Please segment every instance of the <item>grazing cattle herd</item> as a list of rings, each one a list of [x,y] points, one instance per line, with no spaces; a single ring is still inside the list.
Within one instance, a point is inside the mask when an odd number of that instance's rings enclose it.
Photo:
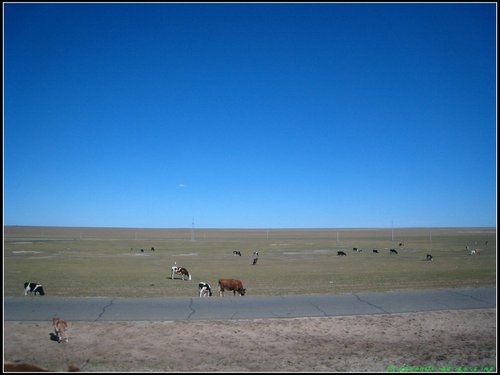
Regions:
[[[246,292],[246,288],[244,288],[241,280],[235,279],[218,279],[218,285],[219,295],[223,297],[225,290],[233,291],[234,297],[237,292],[239,296],[244,296]],[[24,295],[30,294],[43,296],[45,293],[43,286],[41,284],[33,282],[24,282]],[[192,280],[192,274],[184,267],[178,267],[175,261],[174,264],[171,268],[171,275],[170,277],[173,281],[177,275],[183,280]],[[213,290],[209,283],[202,281],[198,282],[198,291],[199,297],[204,297],[213,296]],[[470,249],[467,244],[466,249],[469,255],[480,255],[480,249]],[[253,259],[252,265],[256,265],[258,258],[259,252],[254,250],[252,255]],[[347,256],[346,252],[342,250],[337,250],[337,256]],[[389,254],[399,255],[397,250],[393,248],[389,249]],[[235,249],[231,254],[238,256],[242,256],[241,251]],[[428,261],[433,261],[434,257],[430,254],[427,254],[425,260]],[[355,247],[351,248],[354,252],[361,253],[362,249]],[[372,249],[372,253],[379,254],[379,249]],[[398,246],[403,247],[404,243],[400,242]],[[155,248],[151,246],[151,251],[155,251]],[[145,250],[141,249],[139,250],[142,252]],[[488,244],[487,240],[484,244]]]
[[[219,296],[223,297],[226,291],[233,292],[233,296],[245,296],[247,290],[243,285],[242,280],[231,278],[219,278],[218,285]],[[68,343],[68,322],[54,315],[52,321],[54,333],[51,333],[51,340],[61,343],[63,342]],[[20,371],[26,371],[30,372],[41,371],[50,371],[48,370],[27,364],[11,363],[4,363],[4,370],[15,372]],[[45,296],[45,291],[41,284],[34,282],[24,282],[24,295]],[[177,266],[176,261],[171,268],[171,278],[173,281],[177,275],[183,280],[192,280],[192,274],[184,267]],[[208,282],[202,281],[198,281],[198,294],[200,298],[213,296],[213,291],[211,286]],[[480,255],[480,249],[471,249],[466,245],[466,251],[469,256],[476,255]],[[253,260],[252,265],[256,265],[259,255],[259,251],[254,251],[252,255]],[[389,255],[398,255],[398,251],[392,248],[384,248],[389,251]],[[336,256],[347,256],[346,251],[338,250]],[[433,261],[433,255],[427,254],[425,258],[427,262]],[[231,253],[236,256],[243,256],[239,250],[236,250]],[[352,250],[357,253],[361,253],[363,250],[353,246]],[[70,366],[69,371],[80,371],[80,369]],[[372,248],[372,254],[379,254],[379,250]],[[155,251],[154,247],[151,247],[151,251]],[[398,243],[401,248],[403,243]],[[400,249],[403,254],[406,252]],[[140,252],[145,252],[141,248]]]

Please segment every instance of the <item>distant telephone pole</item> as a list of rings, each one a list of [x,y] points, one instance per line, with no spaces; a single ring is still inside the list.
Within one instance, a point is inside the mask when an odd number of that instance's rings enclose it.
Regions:
[[[194,238],[194,217],[192,217],[192,221],[191,236],[191,241],[192,241],[196,240]]]
[[[432,232],[431,230],[429,235],[430,245],[430,249],[429,249],[431,252],[432,248]]]

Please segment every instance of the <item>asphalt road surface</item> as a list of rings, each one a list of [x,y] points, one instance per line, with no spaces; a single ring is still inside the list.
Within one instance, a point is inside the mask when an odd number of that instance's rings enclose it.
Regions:
[[[336,295],[276,296],[268,297],[260,296],[228,296],[227,291],[225,297],[216,296],[201,298],[197,297],[187,298],[125,298],[97,297],[85,298],[75,297],[69,298],[41,296],[4,297],[4,321],[50,321],[55,314],[72,321],[160,321],[183,320],[212,320],[311,317],[324,317],[358,315],[367,315],[447,310],[496,308],[496,287],[490,288],[462,288],[415,291],[398,291],[379,293],[355,293]]]

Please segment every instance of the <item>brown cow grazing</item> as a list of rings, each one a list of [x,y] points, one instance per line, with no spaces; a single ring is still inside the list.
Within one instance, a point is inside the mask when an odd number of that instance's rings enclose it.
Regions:
[[[219,279],[218,283],[219,287],[218,286],[220,296],[223,296],[225,290],[233,291],[233,295],[235,295],[237,291],[238,292],[240,296],[244,296],[246,291],[246,290],[243,286],[241,281],[236,279]]]

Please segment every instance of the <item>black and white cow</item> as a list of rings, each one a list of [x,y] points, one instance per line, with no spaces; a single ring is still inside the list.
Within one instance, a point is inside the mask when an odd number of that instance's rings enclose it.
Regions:
[[[394,249],[390,249],[390,254],[398,254],[398,252]]]
[[[29,293],[33,293],[36,295],[45,295],[45,293],[42,285],[37,283],[27,282],[25,282],[24,285],[24,295],[26,295]]]
[[[199,297],[212,296],[212,291],[211,287],[208,283],[204,282],[200,282],[198,286],[199,292]]]
[[[241,252],[237,250],[235,250],[234,252],[233,250],[233,255],[236,255],[241,256]]]
[[[252,265],[256,265],[257,263],[259,254],[258,251],[254,251],[253,254],[253,261]]]
[[[426,255],[426,260],[428,261],[432,261],[433,260],[433,256],[429,254]]]
[[[337,256],[346,256],[346,253],[343,251],[337,251]]]
[[[371,250],[374,252],[372,253],[378,253],[378,250],[376,249]]]

